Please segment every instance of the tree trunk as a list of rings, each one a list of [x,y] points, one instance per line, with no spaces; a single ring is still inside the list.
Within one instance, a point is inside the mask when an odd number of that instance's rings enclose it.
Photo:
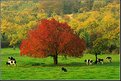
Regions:
[[[97,64],[97,52],[95,55],[96,59],[95,64]]]
[[[57,65],[58,63],[58,56],[56,55],[53,56],[54,64]]]
[[[17,49],[15,48],[17,47],[13,46],[13,50]]]

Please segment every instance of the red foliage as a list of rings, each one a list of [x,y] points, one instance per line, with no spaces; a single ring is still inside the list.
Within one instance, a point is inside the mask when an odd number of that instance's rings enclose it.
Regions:
[[[85,50],[86,46],[85,42],[82,38],[81,40],[77,35],[75,35],[73,30],[65,23],[61,23],[55,20],[55,19],[48,20],[44,19],[46,20],[42,20],[38,26],[38,28],[33,30],[30,30],[28,33],[28,37],[22,41],[20,48],[20,53],[21,55],[25,55],[35,57],[46,57],[56,55],[60,54],[59,55],[67,54],[69,56],[73,56],[77,57],[82,55],[83,50]]]

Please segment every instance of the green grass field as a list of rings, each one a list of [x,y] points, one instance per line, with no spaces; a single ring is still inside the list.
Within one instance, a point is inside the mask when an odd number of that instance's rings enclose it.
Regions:
[[[104,62],[105,60],[104,64],[100,64],[94,65],[94,64],[89,66],[84,63],[84,59],[86,59],[90,58],[94,60],[95,60],[95,56],[90,54],[86,54],[81,58],[68,57],[67,59],[62,58],[64,57],[59,56],[59,60],[58,58],[59,64],[57,66],[53,65],[53,59],[52,57],[44,58],[32,58],[24,56],[20,56],[19,51],[19,49],[14,50],[11,48],[5,48],[0,50],[0,59],[2,59],[2,61],[0,65],[1,75],[1,79],[4,80],[48,80],[46,79],[53,80],[66,80],[73,79],[79,80],[88,79],[102,79],[100,80],[107,79],[115,79],[119,80],[120,78],[120,55],[116,54],[99,55],[98,57],[100,58],[104,58]],[[6,62],[9,56],[14,56],[17,62],[17,66],[8,66],[7,67]],[[107,63],[107,61],[105,59],[107,56],[111,56],[113,60],[113,62],[111,63]],[[61,69],[62,66],[66,67],[68,71],[69,72],[62,72]],[[46,64],[41,64],[41,63],[45,63]]]

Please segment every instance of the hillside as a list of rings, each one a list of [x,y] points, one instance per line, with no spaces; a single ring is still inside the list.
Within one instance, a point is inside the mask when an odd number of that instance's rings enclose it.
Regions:
[[[69,3],[69,0],[60,0],[48,1],[40,0],[42,1],[37,0],[33,0],[21,1],[23,0],[17,1],[11,1],[5,0],[7,1],[1,1],[1,11],[2,21],[1,28],[2,28],[1,32],[2,36],[2,47],[6,47],[9,43],[10,46],[18,46],[21,42],[21,40],[27,37],[27,34],[28,30],[36,28],[37,24],[37,23],[39,20],[47,18],[47,19],[51,18],[55,18],[57,20],[61,22],[67,22],[75,32],[77,34],[81,37],[79,38],[84,38],[87,44],[87,48],[86,52],[89,53],[91,53],[91,51],[94,47],[94,50],[97,46],[100,47],[105,48],[102,50],[101,48],[101,53],[119,53],[119,35],[120,31],[119,26],[119,6],[120,8],[119,0],[74,0],[75,1],[71,0]],[[101,44],[105,41],[104,45]]]

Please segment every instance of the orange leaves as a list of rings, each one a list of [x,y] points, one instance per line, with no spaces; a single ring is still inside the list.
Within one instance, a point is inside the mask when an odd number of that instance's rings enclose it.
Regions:
[[[40,58],[46,57],[51,55],[60,54],[64,54],[64,53],[69,55],[70,56],[81,56],[83,51],[84,49],[85,51],[86,46],[85,41],[74,34],[73,34],[74,32],[71,28],[70,30],[70,26],[69,26],[65,23],[60,23],[54,19],[47,20],[45,19],[43,20],[42,20],[40,24],[39,24],[37,29],[29,31],[28,38],[22,41],[20,48],[21,52],[21,55],[25,55],[35,57],[42,57]]]

